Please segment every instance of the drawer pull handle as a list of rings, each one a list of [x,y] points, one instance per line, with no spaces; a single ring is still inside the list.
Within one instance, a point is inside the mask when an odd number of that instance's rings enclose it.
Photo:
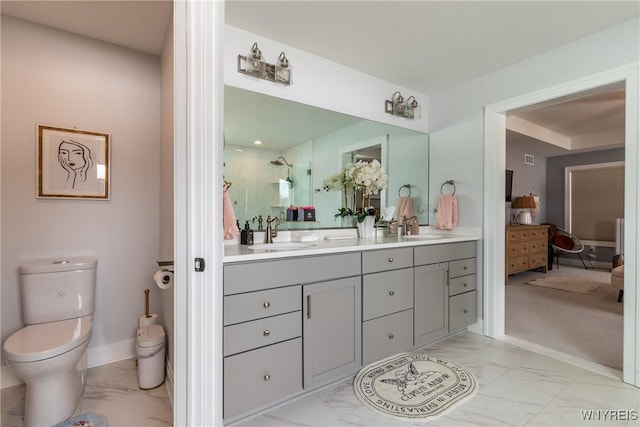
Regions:
[[[463,287],[467,287],[469,285],[465,282],[463,285]]]
[[[463,313],[467,314],[469,312],[467,311],[469,310],[465,309],[464,308]]]
[[[392,296],[394,296],[395,293],[392,289],[390,292],[389,290],[389,295]]]
[[[388,259],[389,264],[390,263],[394,262],[394,258],[390,257]]]
[[[271,304],[271,303],[267,301],[268,302],[264,302],[263,305],[264,308],[270,308]]]
[[[267,337],[270,336],[271,333],[270,330],[266,330],[263,332],[263,336]]]
[[[394,335],[395,334],[391,333],[388,335],[389,339],[394,339]]]
[[[269,381],[271,379],[271,375],[269,374],[265,374],[263,378],[265,382],[266,381]]]
[[[468,270],[468,266],[464,266],[463,269],[464,270]]]

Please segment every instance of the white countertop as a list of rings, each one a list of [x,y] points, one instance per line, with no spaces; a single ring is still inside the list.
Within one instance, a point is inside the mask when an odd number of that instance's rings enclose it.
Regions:
[[[264,238],[264,232],[255,232],[254,236],[255,246],[239,245],[239,240],[225,241],[223,263],[229,263],[284,258],[368,250],[428,245],[479,240],[482,236],[478,229],[458,229],[451,231],[437,230],[431,226],[420,226],[420,235],[414,236],[375,237],[367,239],[357,238],[357,229],[335,229],[313,230],[313,235],[319,239],[315,242],[309,242],[312,246],[301,248],[289,249],[277,248],[277,243],[291,242],[293,232],[287,231],[280,231],[277,237],[273,239],[276,244],[271,247],[263,244]]]

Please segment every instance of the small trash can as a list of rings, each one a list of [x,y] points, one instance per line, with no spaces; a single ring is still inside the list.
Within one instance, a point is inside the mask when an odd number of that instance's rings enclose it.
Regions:
[[[165,374],[165,336],[164,331],[161,325],[150,325],[138,329],[137,333],[136,350],[138,362],[138,375],[139,387],[142,389],[149,389],[157,387],[163,383]]]

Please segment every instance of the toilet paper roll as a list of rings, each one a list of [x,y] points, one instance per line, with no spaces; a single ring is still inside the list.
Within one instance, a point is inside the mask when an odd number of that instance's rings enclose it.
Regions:
[[[173,284],[174,279],[174,275],[171,271],[163,270],[158,270],[154,275],[154,280],[159,288],[164,289],[169,289]]]
[[[141,315],[139,318],[139,328],[141,328],[147,326],[158,324],[158,314],[154,313],[149,315],[149,318],[145,315]]]

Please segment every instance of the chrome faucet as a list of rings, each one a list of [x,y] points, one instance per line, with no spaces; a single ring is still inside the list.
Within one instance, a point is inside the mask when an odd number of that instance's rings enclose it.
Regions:
[[[416,221],[417,221],[417,217],[413,216],[409,218],[407,218],[405,214],[402,218],[401,229],[401,234],[405,236],[408,235],[412,234],[412,223]]]
[[[277,237],[278,233],[278,229],[277,228],[280,222],[279,217],[274,217],[272,218],[268,215],[266,220],[267,226],[265,234],[265,242],[266,244],[273,243],[273,238]],[[272,225],[271,225],[275,220],[275,225],[272,230]]]

